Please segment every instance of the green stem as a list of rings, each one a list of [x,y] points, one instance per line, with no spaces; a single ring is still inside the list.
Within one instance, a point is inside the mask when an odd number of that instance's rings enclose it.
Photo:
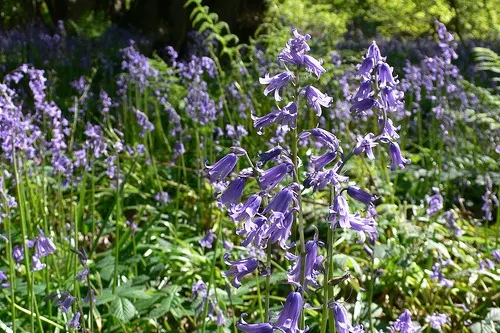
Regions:
[[[14,261],[12,257],[12,232],[10,220],[11,213],[10,208],[5,200],[5,207],[7,207],[7,218],[4,218],[3,223],[4,221],[8,239],[7,246],[7,259],[9,263],[9,274],[10,290],[11,298],[15,301],[15,272]],[[16,333],[16,318],[15,303],[11,301],[11,309],[12,331]]]
[[[119,178],[120,166],[119,158],[118,154],[116,158],[117,164],[117,171],[115,176],[116,178],[116,184],[115,201],[116,199],[115,208],[116,213],[115,220],[115,264],[114,268],[113,287],[113,293],[115,293],[118,282],[118,272],[120,240],[119,239],[119,222],[121,214],[120,201],[120,176]]]
[[[218,225],[217,238],[215,239],[214,254],[210,270],[210,274],[209,283],[207,290],[207,295],[210,291],[210,290],[214,285],[215,273],[216,263],[218,256],[218,250],[220,241],[222,237],[222,221],[219,215],[218,221]],[[209,301],[208,300],[204,302],[204,307],[202,317],[202,333],[206,333],[206,322],[207,324],[206,318],[208,314],[208,306]]]
[[[267,259],[267,267],[268,271],[266,277],[266,287],[265,304],[264,321],[270,320],[269,319],[270,298],[270,284],[271,270],[272,250],[272,244],[268,243],[266,251]]]
[[[24,191],[23,186],[20,180],[17,160],[17,156],[15,154],[15,147],[13,147],[13,159],[14,169],[16,184],[16,188],[18,199],[19,210],[21,219],[21,224],[24,254],[24,259],[26,270],[26,276],[29,293],[29,298],[30,310],[32,314],[34,308],[40,333],[44,331],[41,323],[38,309],[37,302],[35,295],[32,281],[33,277],[31,275],[29,259],[29,249],[27,245],[28,234],[27,233],[27,219],[26,215],[25,206]],[[34,319],[31,315],[31,329],[32,333],[34,333]],[[14,139],[11,141],[14,142]]]

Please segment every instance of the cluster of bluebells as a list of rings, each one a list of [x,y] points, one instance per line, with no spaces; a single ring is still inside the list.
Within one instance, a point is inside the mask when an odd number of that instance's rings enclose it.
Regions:
[[[374,159],[373,148],[380,142],[389,144],[389,151],[393,161],[390,168],[403,167],[409,162],[403,158],[397,142],[398,134],[387,114],[400,106],[401,93],[395,87],[397,83],[377,46],[374,42],[358,71],[362,81],[357,93],[353,97],[351,111],[358,115],[372,109],[379,116],[380,132],[376,135],[372,133],[358,137],[357,143],[349,154],[344,154],[339,141],[334,134],[320,128],[307,130],[291,139],[306,142],[311,138],[316,148],[323,150],[321,155],[311,157],[308,163],[311,171],[302,185],[296,182],[299,178],[297,172],[300,162],[295,165],[287,148],[276,146],[259,155],[259,162],[254,166],[246,152],[240,148],[236,148],[213,165],[205,168],[206,176],[218,191],[217,198],[219,205],[226,207],[232,220],[239,225],[237,233],[244,238],[242,246],[264,248],[276,243],[287,252],[286,258],[294,262],[288,274],[288,283],[297,286],[297,291],[289,294],[283,310],[273,323],[249,324],[241,320],[237,327],[244,332],[272,332],[277,329],[300,333],[298,319],[302,311],[302,293],[319,287],[318,278],[323,271],[322,266],[324,259],[318,251],[322,243],[317,236],[301,245],[300,254],[295,256],[290,250],[296,245],[291,238],[292,228],[297,226],[296,217],[301,208],[300,197],[301,187],[311,187],[315,190],[321,190],[329,186],[337,192],[330,210],[329,221],[332,228],[352,229],[358,233],[361,242],[365,242],[366,234],[373,243],[377,236],[374,205],[375,196],[355,186],[347,186],[348,177],[341,175],[342,166],[353,156],[365,153],[369,159]],[[302,35],[293,29],[293,37],[278,56],[278,63],[284,65],[284,71],[272,76],[268,73],[259,82],[266,85],[264,95],[272,94],[277,104],[283,101],[287,87],[297,83],[301,68],[319,78],[325,71],[321,62],[307,54],[310,49],[307,43],[310,35]],[[323,107],[331,106],[332,98],[310,85],[296,88],[292,101],[272,109],[270,113],[261,117],[253,117],[254,126],[260,134],[269,126],[276,125],[288,131],[296,132],[301,97],[305,98],[305,103],[319,118]],[[242,278],[259,269],[259,260],[252,256],[236,260],[229,260],[229,254],[225,255],[225,262],[231,268],[223,274],[232,278],[233,286],[240,287]],[[343,332],[364,332],[361,326],[354,328],[348,321],[345,309],[338,303],[333,303],[337,328]],[[251,163],[251,169],[244,169],[230,182],[226,181],[242,155]],[[251,195],[244,201],[240,202],[248,179],[254,177],[261,190]],[[366,205],[366,212],[351,213],[345,194]],[[280,183],[286,181],[288,175],[295,181],[279,187]],[[206,244],[211,234],[207,233],[201,243]],[[292,71],[286,66],[295,66],[297,71]],[[270,274],[270,267],[266,267],[265,273]],[[285,317],[289,324],[283,326]]]
[[[41,259],[55,253],[57,249],[54,243],[52,238],[44,236],[46,235],[40,227],[38,230],[38,236],[31,240],[27,239],[25,244],[27,249],[33,249],[33,253],[31,257],[31,271],[39,271],[45,268],[47,264],[42,263]],[[22,245],[14,245],[12,252],[12,257],[17,264],[20,264],[24,260],[25,252],[25,247]]]
[[[200,58],[193,56],[189,62],[177,62],[176,66],[181,77],[187,86],[188,93],[184,100],[186,112],[190,118],[202,125],[205,125],[212,121],[216,120],[222,108],[222,98],[219,103],[212,99],[209,93],[208,79],[214,79],[217,74],[215,63],[211,58],[204,56]]]
[[[439,258],[439,262],[434,263],[432,270],[430,273],[430,279],[438,284],[436,285],[443,286],[448,288],[452,288],[454,284],[453,280],[451,280],[445,277],[443,271],[442,273],[442,268],[446,267],[452,263],[452,262],[451,258],[445,261]]]
[[[457,45],[452,34],[448,32],[445,25],[436,21],[439,53],[431,57],[427,56],[422,60],[420,66],[415,66],[408,62],[404,69],[405,75],[405,79],[401,83],[401,89],[407,94],[412,96],[413,105],[408,106],[415,112],[419,109],[421,103],[424,99],[432,102],[432,111],[437,119],[441,120],[440,125],[443,130],[446,131],[453,126],[455,120],[450,110],[457,110],[463,115],[466,109],[477,105],[478,100],[474,95],[467,92],[462,83],[463,79],[457,66],[451,62],[459,57],[456,52]]]
[[[420,332],[420,326],[412,321],[410,312],[407,308],[403,312],[397,319],[394,323],[392,327],[390,327],[390,333],[394,333],[398,332],[403,333],[416,333]]]

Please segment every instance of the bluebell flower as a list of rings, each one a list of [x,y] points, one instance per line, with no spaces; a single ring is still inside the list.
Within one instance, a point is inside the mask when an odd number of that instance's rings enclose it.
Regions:
[[[0,269],[0,288],[8,288],[10,287],[10,283],[8,281],[6,282],[2,282],[9,279],[8,278],[6,274],[2,271]]]
[[[365,204],[366,206],[370,206],[373,205],[373,201],[375,200],[375,196],[374,196],[358,187],[354,186],[350,186],[347,188],[347,192],[349,196],[358,201]]]
[[[288,209],[288,208],[291,203],[296,197],[296,192],[294,192],[298,190],[298,184],[294,183],[284,188],[274,196],[262,212],[262,216],[270,212],[280,212],[285,213]]]
[[[386,86],[381,88],[380,93],[380,98],[382,102],[381,105],[387,109],[395,108],[400,106],[403,104],[400,100],[402,96],[402,94],[398,91],[388,86]]]
[[[404,311],[399,317],[390,329],[390,332],[393,333],[397,332],[404,333],[418,333],[420,330],[420,326],[413,323],[411,319],[411,314],[409,310],[405,309]]]
[[[441,330],[441,328],[449,322],[449,316],[445,314],[432,314],[434,315],[430,315],[426,318],[430,325],[433,329]]]
[[[89,273],[90,272],[88,268],[84,268],[83,270],[79,271],[75,277],[77,281],[83,282],[85,280]]]
[[[367,53],[367,57],[372,58],[376,65],[379,61],[383,60],[382,61],[386,59],[384,58],[383,57],[382,59],[380,50],[378,47],[375,41],[373,41],[371,45],[369,47]]]
[[[304,57],[305,53],[311,49],[307,43],[307,41],[312,37],[308,34],[302,36],[296,29],[292,29],[293,39],[288,40],[285,47],[278,56],[278,63],[284,62],[300,66],[304,63]]]
[[[457,218],[456,214],[453,210],[449,210],[442,214],[443,219],[446,221],[446,225],[453,233],[455,237],[461,237],[463,233],[460,227],[457,222]]]
[[[309,329],[301,330],[298,327],[299,318],[302,312],[303,304],[302,295],[297,292],[291,292],[288,296],[281,312],[278,316],[275,323],[248,324],[242,318],[237,325],[237,328],[246,333],[272,333],[278,330],[285,333],[304,333]],[[242,317],[246,315],[247,314],[243,314]]]
[[[139,134],[141,138],[145,136],[147,134],[151,132],[155,129],[155,127],[148,118],[146,114],[141,111],[134,108],[133,110],[136,116],[137,122],[140,127],[141,127],[141,131]]]
[[[306,291],[308,291],[310,286],[319,287],[317,280],[318,277],[322,271],[323,256],[318,255],[318,245],[322,244],[317,240],[319,239],[316,234],[313,240],[307,241],[305,247],[305,258],[303,266],[302,263],[302,257],[294,255],[288,252],[286,255],[287,259],[295,261],[293,268],[287,274],[288,281],[296,285],[299,285],[301,272],[301,267],[303,267],[305,279],[304,283],[301,287]]]
[[[259,216],[250,223],[245,223],[245,228],[236,230],[238,235],[242,235],[246,234],[246,238],[240,244],[245,247],[251,244],[258,248],[263,248],[267,241],[266,236],[267,231],[269,227],[267,223],[267,219],[263,216]]]
[[[230,153],[222,158],[212,166],[205,166],[205,171],[210,181],[213,183],[221,181],[231,173],[235,166],[238,160],[238,156],[234,153]]]
[[[254,127],[258,129],[258,134],[261,135],[262,133],[262,128],[269,126],[273,124],[278,123],[283,126],[286,126],[293,129],[296,127],[297,111],[297,104],[294,102],[292,102],[287,104],[284,108],[273,108],[270,113],[261,117],[256,117],[252,116],[253,123]]]
[[[322,60],[320,59],[319,61],[316,59],[308,55],[304,55],[303,60],[307,71],[316,75],[319,80],[320,76],[320,75],[326,72],[326,70],[322,65]]]
[[[437,187],[433,187],[433,190],[434,194],[428,197],[427,200],[428,207],[427,210],[427,214],[430,216],[434,216],[439,210],[443,209],[443,198],[441,194],[440,195],[439,190]]]
[[[346,176],[338,174],[338,170],[342,164],[342,161],[338,161],[333,168],[327,170],[314,173],[310,173],[304,181],[304,187],[308,188],[313,186],[314,191],[323,190],[328,184],[332,184],[337,188],[339,188],[341,183],[346,182],[350,179]]]
[[[438,285],[443,286],[449,288],[453,287],[453,281],[444,277],[444,273],[443,275],[441,268],[441,264],[435,263],[432,268],[432,272],[430,273],[430,277],[432,281],[437,281]]]
[[[245,204],[241,203],[230,208],[230,216],[235,222],[247,220],[252,219],[257,213],[260,207],[262,199],[259,194],[254,194],[248,198]]]
[[[278,316],[276,323],[274,325],[275,328],[287,333],[302,333],[308,330],[307,328],[304,330],[300,330],[298,326],[299,324],[299,319],[302,312],[303,306],[303,302],[302,295],[297,292],[291,292],[287,297],[285,303],[281,312]]]
[[[291,234],[291,229],[293,222],[293,213],[298,209],[294,208],[289,211],[285,213],[278,212],[274,212],[270,215],[269,220],[270,225],[266,232],[266,237],[271,244],[279,242],[281,249],[288,249],[292,246],[287,245],[288,240]]]
[[[373,107],[378,106],[378,104],[375,99],[371,98],[365,98],[365,99],[358,101],[357,101],[351,106],[350,111],[353,112],[355,117],[365,114],[365,111],[371,110]]]
[[[35,271],[39,271],[45,268],[46,266],[46,264],[41,262],[38,256],[34,255],[32,257],[32,270]]]
[[[392,120],[388,118],[386,122],[385,123],[385,127],[382,132],[382,137],[383,137],[390,140],[391,139],[395,139],[399,138],[399,134],[396,131],[400,129],[400,126],[396,127],[393,124]],[[378,122],[379,128],[383,127],[384,122],[383,117],[379,117]]]
[[[334,161],[337,156],[337,152],[335,151],[328,151],[323,154],[324,155],[316,156],[312,156],[311,158],[311,162],[314,166],[315,171],[319,171],[321,170],[327,165],[333,161]]]
[[[258,266],[258,260],[255,258],[249,258],[238,260],[233,261],[229,260],[229,255],[227,252],[224,256],[224,260],[227,265],[231,266],[231,268],[221,274],[225,277],[234,277],[231,283],[234,287],[239,288],[241,285],[240,279],[247,275],[252,273]]]
[[[279,146],[276,146],[267,151],[263,153],[260,153],[259,156],[260,160],[257,163],[257,167],[262,167],[267,162],[275,159],[280,156],[283,151],[283,148]]]
[[[493,186],[491,178],[487,175],[486,184],[486,190],[483,196],[482,197],[484,203],[483,204],[481,208],[481,209],[484,213],[484,220],[489,221],[493,220],[493,213],[492,215],[493,207],[497,207],[499,206],[499,202],[496,194],[493,190]]]
[[[81,326],[80,325],[80,319],[81,315],[80,312],[76,312],[71,320],[67,322],[68,327],[74,330],[80,330]]]
[[[495,249],[497,250],[493,250],[491,254],[494,259],[498,262],[500,262],[500,249]]]
[[[368,133],[363,137],[359,135],[357,137],[357,144],[353,151],[353,154],[358,155],[364,152],[366,152],[367,157],[371,160],[375,159],[372,148],[376,146],[378,144],[374,141],[374,137],[373,133]]]
[[[302,140],[310,136],[311,136],[318,142],[324,145],[330,149],[334,151],[338,150],[340,147],[339,148],[340,143],[336,136],[333,134],[323,129],[319,128],[315,128],[310,130],[302,132],[299,136],[299,140]]]
[[[273,326],[269,323],[251,324],[246,323],[243,319],[242,317],[239,322],[236,325],[238,329],[246,333],[273,333],[275,330]]]
[[[390,168],[390,169],[394,171],[398,167],[402,169],[404,169],[406,165],[410,163],[410,160],[403,157],[398,143],[396,142],[390,142],[389,147],[389,154],[391,158],[392,162]]]
[[[170,200],[168,192],[162,191],[160,192],[158,192],[155,196],[155,200],[161,204],[162,205],[166,205]]]
[[[365,333],[362,325],[357,326],[353,328],[351,321],[345,308],[342,304],[338,302],[334,302],[332,305],[334,310],[334,316],[336,329],[337,333]]]
[[[213,241],[215,240],[216,236],[210,229],[206,231],[204,237],[197,242],[202,246],[202,247],[210,249],[212,248]]]
[[[58,299],[55,304],[60,308],[62,312],[67,313],[71,306],[75,301],[76,297],[71,296],[71,295],[68,291],[64,291]]]
[[[290,71],[286,71],[276,75],[272,77],[269,76],[269,73],[266,74],[264,78],[259,78],[259,83],[268,85],[264,91],[264,95],[266,96],[270,93],[274,91],[274,97],[276,101],[281,101],[282,99],[280,95],[280,90],[289,82],[295,79],[294,74]]]
[[[86,303],[90,303],[90,300],[92,300],[92,303],[95,304],[96,302],[95,293],[93,289],[89,288],[89,289],[86,295],[83,299],[83,302]]]
[[[238,177],[232,182],[222,194],[217,199],[218,202],[229,207],[237,203],[240,199],[243,193],[244,187],[245,189],[246,179],[243,177]]]
[[[370,74],[374,66],[374,61],[371,57],[367,57],[365,58],[364,58],[361,64],[360,66],[359,64],[358,72],[357,74],[363,77],[368,77]]]
[[[328,96],[329,95],[324,94],[314,87],[309,85],[300,93],[305,95],[307,105],[315,110],[318,117],[322,115],[322,110],[321,106],[325,107],[329,107],[333,100],[333,98]]]
[[[12,257],[16,263],[20,263],[24,258],[24,250],[23,246],[19,245],[15,245],[13,248],[12,253]]]
[[[223,312],[219,307],[216,312],[216,325],[219,326],[224,326],[225,322],[225,318]]]
[[[373,95],[373,93],[371,89],[371,82],[367,80],[366,81],[362,81],[356,93],[352,98],[351,101],[359,102],[360,101],[364,100]]]
[[[341,193],[335,197],[332,207],[330,209],[330,221],[337,225],[337,223],[343,228],[347,228],[351,227],[349,218],[351,217],[348,203],[346,199],[342,193]]]
[[[378,234],[376,227],[377,223],[372,216],[362,217],[357,213],[355,214],[350,214],[349,219],[350,229],[356,231],[359,238],[358,243],[364,243],[366,239],[366,233],[368,233],[370,237],[374,242]]]
[[[34,240],[35,244],[35,252],[37,257],[44,257],[50,254],[52,254],[57,250],[56,247],[51,238],[47,238],[42,230],[39,227],[39,236]]]
[[[390,86],[394,86],[398,83],[397,82],[393,76],[392,72],[393,68],[389,66],[389,65],[385,63],[381,63],[378,67],[378,77],[380,84],[381,87]]]
[[[286,175],[294,171],[294,166],[290,161],[286,161],[262,172],[262,174],[259,178],[259,183],[262,190],[268,191],[272,189],[278,185],[282,181]]]

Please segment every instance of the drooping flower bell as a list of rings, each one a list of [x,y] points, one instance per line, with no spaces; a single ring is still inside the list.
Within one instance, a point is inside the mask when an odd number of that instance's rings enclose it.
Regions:
[[[427,213],[429,216],[433,216],[439,211],[443,208],[443,198],[441,194],[440,195],[439,190],[437,187],[433,187],[433,192],[435,193],[431,196],[427,198],[427,205],[428,203]]]
[[[409,310],[405,309],[404,311],[399,317],[393,325],[390,330],[391,333],[399,332],[402,333],[416,333],[420,331],[420,327],[412,322],[411,318],[411,314]]]
[[[362,325],[357,326],[353,328],[351,321],[345,308],[340,302],[335,302],[329,307],[333,306],[334,311],[334,315],[336,330],[339,333],[365,333]]]
[[[261,117],[256,117],[252,116],[254,127],[257,128],[259,136],[262,133],[262,128],[269,126],[273,124],[278,123],[283,126],[285,126],[293,129],[296,127],[297,111],[297,104],[294,102],[289,102],[283,109],[277,108],[273,108],[271,113],[268,114]]]
[[[318,245],[321,245],[316,234],[313,240],[307,241],[305,247],[306,250],[304,260],[304,265],[302,265],[302,257],[294,255],[289,252],[286,254],[286,258],[290,260],[294,260],[295,264],[292,269],[288,273],[288,281],[299,286],[300,280],[300,273],[303,266],[305,279],[304,284],[302,287],[305,291],[309,291],[309,286],[319,287],[317,279],[322,270],[323,255],[318,255]]]
[[[317,76],[318,80],[320,77],[320,75],[326,72],[326,70],[322,65],[322,59],[318,60],[308,55],[304,55],[304,64],[308,72],[313,73]]]
[[[200,246],[210,249],[212,248],[213,241],[215,240],[216,236],[210,229],[206,231],[204,237],[201,239],[199,241]]]
[[[230,210],[230,217],[236,222],[248,220],[253,218],[257,213],[260,207],[262,199],[259,194],[255,194],[251,196],[247,200],[243,205],[243,203],[233,206]]]
[[[287,333],[305,333],[309,328],[302,330],[298,328],[299,319],[302,312],[303,304],[302,295],[297,292],[292,292],[288,295],[282,310],[278,316],[275,323],[248,324],[242,318],[237,325],[237,328],[246,333],[272,333],[278,330]]]
[[[296,196],[297,195],[295,191],[298,189],[298,184],[294,183],[289,186],[285,187],[279,192],[275,195],[261,213],[264,215],[270,212],[278,212],[285,213],[288,209],[289,205]]]
[[[263,248],[267,242],[266,235],[267,231],[269,227],[267,223],[267,219],[263,216],[259,216],[250,223],[245,223],[245,228],[236,230],[238,235],[242,235],[246,234],[246,238],[240,244],[245,247],[251,244],[258,248]]]
[[[69,328],[73,329],[74,330],[80,330],[81,326],[80,325],[80,320],[81,314],[80,312],[76,312],[71,320],[69,320],[67,324]]]
[[[390,168],[393,171],[397,169],[397,167],[404,169],[406,165],[410,163],[410,160],[403,157],[401,150],[398,143],[396,142],[391,142],[389,145],[389,154],[392,160]]]
[[[375,196],[374,196],[358,187],[354,186],[350,186],[347,188],[347,192],[349,196],[359,202],[363,203],[367,206],[369,206],[373,205],[373,201],[375,200]]]
[[[294,165],[289,161],[286,161],[273,167],[267,170],[263,171],[261,177],[259,177],[259,183],[262,190],[267,191],[271,190],[275,187],[283,180],[286,175],[291,173],[294,169]]]
[[[35,244],[35,252],[37,257],[44,257],[54,253],[56,251],[56,247],[54,243],[51,238],[47,238],[44,233],[40,228],[39,231],[39,236],[34,240]]]
[[[267,86],[264,91],[264,95],[266,96],[270,93],[274,91],[274,95],[275,101],[281,101],[282,97],[280,96],[280,92],[283,87],[289,82],[295,79],[294,74],[290,71],[286,71],[271,77],[268,72],[264,78],[259,78],[259,82],[262,84],[266,84]]]
[[[232,267],[221,274],[225,277],[234,277],[231,283],[234,287],[239,288],[241,284],[240,280],[246,275],[251,274],[258,266],[258,260],[255,258],[249,258],[238,260],[232,260],[234,261],[229,260],[229,255],[227,252],[224,257],[225,263]]]
[[[238,156],[234,153],[230,153],[222,158],[212,166],[205,166],[205,171],[211,183],[219,182],[229,175],[236,165],[238,160]]]
[[[329,149],[335,151],[339,149],[340,142],[335,135],[323,129],[319,128],[315,128],[310,130],[302,132],[299,136],[299,140],[302,140],[310,136],[311,136],[318,142],[324,145]]]
[[[246,181],[244,177],[238,177],[232,182],[222,194],[217,199],[217,201],[226,206],[229,207],[237,203],[242,196]]]
[[[299,324],[299,320],[303,307],[303,302],[302,295],[298,292],[291,292],[288,296],[281,312],[279,315],[275,324],[275,328],[288,333],[298,333],[305,332],[307,330],[300,330],[298,326]]]
[[[357,140],[358,142],[356,146],[353,151],[353,155],[358,155],[364,152],[366,152],[367,157],[371,160],[375,159],[372,148],[376,146],[378,142],[375,142],[373,133],[368,133],[363,137],[359,135],[357,136]]]
[[[300,93],[305,95],[306,100],[308,107],[309,107],[315,110],[318,117],[322,115],[322,110],[321,106],[325,107],[329,107],[333,100],[333,98],[323,93],[316,88],[309,85]]]
[[[287,250],[292,247],[286,244],[291,234],[291,229],[293,222],[293,213],[298,209],[294,208],[286,213],[277,212],[273,212],[269,218],[270,227],[266,231],[266,236],[271,244],[279,242],[281,248]]]

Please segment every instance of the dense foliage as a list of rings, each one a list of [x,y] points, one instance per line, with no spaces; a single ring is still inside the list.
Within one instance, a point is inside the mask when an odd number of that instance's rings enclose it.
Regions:
[[[448,23],[466,1],[398,2],[367,1],[360,9],[347,1],[308,3],[291,0],[271,3],[266,21],[247,45],[240,43],[227,24],[196,0],[188,1],[194,29],[182,54],[169,45],[147,57],[140,50],[151,50],[148,39],[111,25],[71,27],[83,33],[69,33],[63,21],[51,29],[35,22],[0,32],[0,328],[7,332],[81,330],[91,332],[304,332],[495,332],[500,330],[500,209],[499,205],[500,103],[497,86],[500,69],[497,53],[482,47],[475,50],[476,64],[463,57],[454,35],[440,22],[407,21],[415,11],[419,16],[440,13]],[[372,17],[383,36],[376,41],[360,38],[335,44],[340,36],[351,33],[346,22],[356,16]],[[459,37],[469,38],[488,29],[478,20]],[[496,15],[486,0],[474,15]],[[389,38],[392,34],[426,38],[404,42]],[[402,19],[397,25],[389,25],[396,15]]]

